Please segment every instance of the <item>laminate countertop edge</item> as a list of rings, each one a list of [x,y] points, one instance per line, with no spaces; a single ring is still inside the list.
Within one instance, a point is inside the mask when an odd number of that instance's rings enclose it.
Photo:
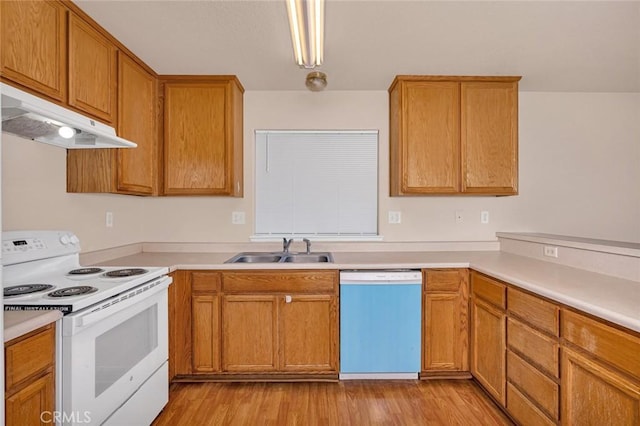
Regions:
[[[557,302],[603,319],[640,333],[640,282],[628,280],[500,251],[427,251],[423,252],[333,252],[334,263],[296,264],[228,264],[224,262],[236,253],[194,253],[144,252],[111,260],[102,265],[119,266],[167,266],[171,270],[221,270],[328,269],[338,270],[357,269],[412,269],[435,268],[470,268]]]
[[[63,317],[62,312],[55,310],[47,311],[4,311],[4,343],[22,336],[54,322]]]

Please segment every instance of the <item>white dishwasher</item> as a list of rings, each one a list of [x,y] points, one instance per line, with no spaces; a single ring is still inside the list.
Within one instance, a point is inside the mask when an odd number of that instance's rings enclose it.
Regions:
[[[340,379],[416,379],[420,370],[421,340],[421,296],[422,274],[416,270],[346,270],[340,272]]]

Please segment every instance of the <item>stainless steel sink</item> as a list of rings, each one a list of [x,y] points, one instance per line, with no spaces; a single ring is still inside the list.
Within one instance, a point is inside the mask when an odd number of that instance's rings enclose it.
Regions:
[[[327,252],[309,253],[299,253],[277,252],[272,253],[264,252],[242,252],[225,261],[225,263],[332,263],[333,259],[331,253]]]
[[[272,253],[239,253],[239,254],[226,261],[225,263],[276,263],[281,261],[283,255]]]
[[[319,263],[334,262],[330,253],[298,253],[296,254],[292,254],[285,256],[283,261],[289,263]]]

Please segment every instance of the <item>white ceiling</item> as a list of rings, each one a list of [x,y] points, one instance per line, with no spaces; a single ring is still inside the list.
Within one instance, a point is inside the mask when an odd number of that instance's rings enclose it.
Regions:
[[[320,69],[328,74],[329,90],[386,90],[396,74],[491,75],[522,75],[521,91],[640,92],[640,1],[416,1],[326,0],[325,62]],[[294,64],[284,0],[128,1],[85,0],[75,2],[159,74],[236,74],[247,90],[304,90],[304,77],[307,72]]]

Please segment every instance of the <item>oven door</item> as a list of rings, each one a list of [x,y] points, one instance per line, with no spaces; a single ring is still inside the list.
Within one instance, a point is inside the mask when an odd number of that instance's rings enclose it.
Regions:
[[[104,301],[99,310],[89,309],[63,317],[62,356],[62,413],[68,423],[85,422],[90,419],[90,424],[101,424],[133,395],[168,359],[168,286],[171,282],[171,277],[161,277],[153,287],[140,291],[144,286],[139,287],[117,301]]]

